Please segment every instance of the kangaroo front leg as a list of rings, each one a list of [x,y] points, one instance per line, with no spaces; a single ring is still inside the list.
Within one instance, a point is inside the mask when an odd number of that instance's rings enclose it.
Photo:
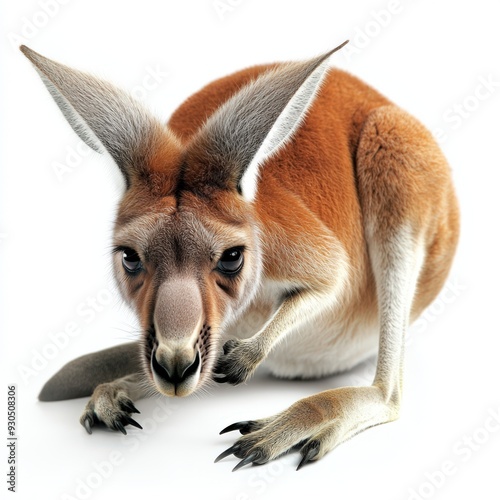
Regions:
[[[299,292],[284,299],[282,303],[273,316],[256,335],[248,339],[232,339],[227,341],[223,347],[224,354],[219,360],[214,370],[214,381],[221,383],[230,383],[235,385],[246,381],[268,354],[292,329],[307,321],[311,321],[311,315],[320,312],[331,304],[331,295],[314,293],[309,292]]]
[[[369,387],[348,387],[329,390],[301,400],[276,416],[260,420],[239,422],[228,427],[221,432],[239,430],[244,436],[216,459],[218,460],[232,454],[242,459],[235,469],[250,463],[262,464],[300,445],[302,457],[299,467],[310,461],[318,459],[341,443],[368,428],[393,420],[398,416],[402,377],[403,344],[419,269],[421,265],[423,252],[408,231],[403,230],[392,238],[380,244],[374,242],[370,253],[376,278],[379,301],[380,331],[379,353],[376,375],[373,385]]]
[[[144,383],[144,374],[135,373],[110,382],[98,385],[94,391],[80,419],[80,423],[84,426],[88,433],[92,434],[92,429],[96,424],[101,423],[110,429],[119,431],[126,435],[125,426],[129,424],[138,428],[142,429],[141,425],[131,418],[130,414],[135,413],[140,413],[134,405],[135,401],[147,395],[147,390]]]

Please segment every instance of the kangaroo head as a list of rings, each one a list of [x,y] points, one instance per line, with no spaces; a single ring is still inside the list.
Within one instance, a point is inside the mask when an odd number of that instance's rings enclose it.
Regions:
[[[290,139],[306,112],[325,72],[328,58],[335,50],[309,61],[277,65],[243,88],[218,109],[188,142],[181,142],[168,127],[155,118],[130,96],[108,83],[45,58],[24,46],[20,49],[34,65],[48,89],[75,132],[93,149],[110,155],[124,176],[126,189],[119,207],[115,225],[113,258],[114,272],[122,294],[138,315],[143,331],[142,357],[145,371],[157,390],[166,395],[186,396],[210,379],[225,327],[243,312],[255,296],[266,270],[265,242],[258,197],[259,171],[267,160]]]
[[[218,341],[225,325],[240,314],[255,294],[261,278],[262,260],[256,219],[253,211],[242,198],[231,193],[217,190],[210,195],[201,195],[186,188],[179,192],[161,194],[144,180],[132,184],[121,203],[116,222],[114,238],[114,271],[124,297],[138,313],[144,332],[144,366],[158,390],[167,395],[187,395],[208,379],[217,355]],[[180,169],[182,164],[180,157],[175,168]]]

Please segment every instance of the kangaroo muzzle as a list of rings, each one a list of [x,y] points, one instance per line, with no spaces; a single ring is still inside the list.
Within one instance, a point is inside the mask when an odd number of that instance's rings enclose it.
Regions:
[[[178,279],[164,282],[158,290],[154,313],[154,324],[157,344],[153,349],[151,357],[151,368],[154,381],[160,392],[169,396],[185,396],[195,391],[201,370],[201,357],[197,344],[198,337],[203,325],[203,310],[201,296],[197,283],[193,280],[187,279]]]

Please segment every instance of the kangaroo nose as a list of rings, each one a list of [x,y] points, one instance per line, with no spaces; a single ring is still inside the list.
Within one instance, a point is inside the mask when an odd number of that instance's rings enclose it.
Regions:
[[[183,359],[178,359],[173,362],[168,362],[155,350],[151,357],[151,366],[155,374],[166,383],[172,384],[175,388],[175,392],[177,393],[177,387],[183,382],[196,373],[200,364],[200,355],[197,349],[194,359],[189,360]]]

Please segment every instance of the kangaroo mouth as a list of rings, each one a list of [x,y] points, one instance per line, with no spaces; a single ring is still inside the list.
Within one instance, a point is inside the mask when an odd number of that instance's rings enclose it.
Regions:
[[[194,346],[194,361],[188,366],[179,367],[177,366],[169,366],[168,360],[162,362],[160,352],[166,345],[168,349],[168,342],[159,340],[153,323],[144,334],[143,350],[147,374],[157,390],[162,393],[168,396],[180,396],[187,395],[193,392],[208,378],[212,363],[211,356],[213,349],[211,341],[211,331],[212,327],[205,322],[200,330]]]

